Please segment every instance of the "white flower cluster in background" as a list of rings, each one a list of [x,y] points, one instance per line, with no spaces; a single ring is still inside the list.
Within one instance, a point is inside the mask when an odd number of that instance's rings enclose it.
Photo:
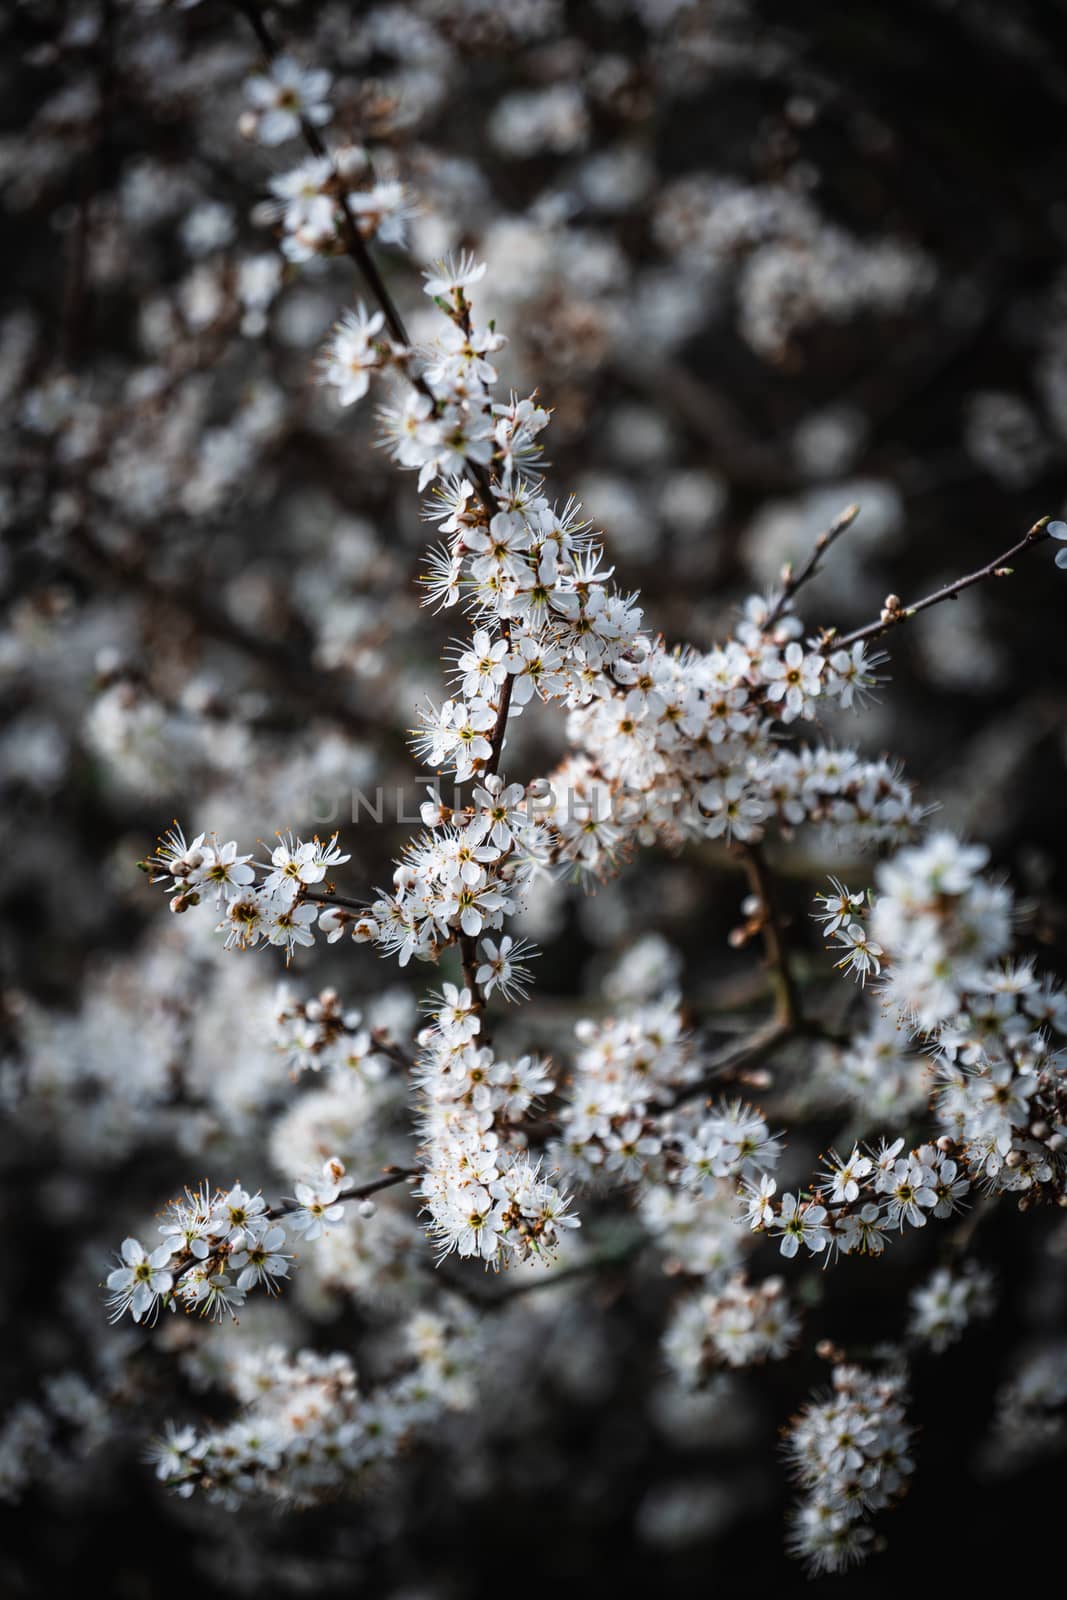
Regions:
[[[841,1571],[865,1558],[875,1537],[869,1519],[889,1506],[906,1491],[914,1465],[911,1453],[914,1431],[906,1419],[906,1379],[894,1374],[877,1375],[858,1366],[838,1366],[833,1371],[833,1393],[828,1400],[809,1404],[793,1422],[785,1440],[792,1472],[805,1493],[791,1516],[790,1541],[794,1551],[814,1573]]]
[[[232,1508],[264,1496],[292,1507],[306,1507],[369,1485],[410,1441],[445,1412],[470,1406],[480,1345],[478,1331],[464,1307],[452,1304],[444,1314],[423,1311],[410,1318],[404,1331],[405,1361],[396,1379],[363,1391],[349,1355],[302,1351],[294,1357],[280,1346],[238,1353],[229,1360],[224,1383],[241,1408],[234,1422],[201,1430],[172,1423],[151,1449],[157,1477],[183,1497],[200,1488],[208,1499]]]
[[[992,1192],[1016,1194],[1024,1208],[1042,1196],[1059,1199],[1067,1177],[1067,1053],[1051,1041],[1067,1034],[1067,997],[1050,979],[1041,977],[1030,960],[1012,960],[1017,909],[1009,886],[982,871],[989,858],[984,845],[966,845],[948,833],[935,833],[923,844],[901,851],[878,868],[871,902],[860,896],[854,904],[855,920],[845,920],[833,936],[845,953],[839,964],[863,975],[877,966],[879,1004],[936,1061],[935,1112],[944,1131],[938,1147],[972,1183]]]
[[[912,1338],[941,1353],[960,1338],[972,1321],[989,1316],[994,1304],[992,1275],[988,1270],[971,1261],[956,1273],[946,1267],[937,1268],[927,1280],[912,1290],[909,1297],[911,1309],[908,1331]]]
[[[699,1064],[683,1028],[678,995],[672,994],[600,1023],[587,1020],[576,1025],[577,1045],[559,1142],[552,1147],[554,1159],[586,1184],[599,1178],[611,1184],[639,1179],[659,1170],[663,1139],[654,1117],[658,1108],[673,1101],[676,1091],[699,1075]]]
[[[768,360],[780,356],[793,334],[816,320],[845,321],[864,311],[892,312],[931,289],[936,274],[932,263],[917,246],[889,238],[860,241],[826,220],[803,193],[773,184],[756,187],[721,178],[699,175],[680,179],[668,186],[657,207],[656,228],[664,247],[681,253],[691,268],[712,282],[740,262],[737,286],[741,330],[756,352]]]
[[[698,1387],[718,1366],[743,1367],[784,1356],[800,1334],[800,1321],[791,1313],[782,1278],[772,1277],[754,1285],[739,1277],[729,1279],[718,1292],[704,1293],[679,1301],[663,1339],[663,1353],[683,1385]]]
[[[997,1477],[1040,1460],[1062,1448],[1067,1429],[1064,1410],[1067,1399],[1067,1342],[1061,1337],[1047,1337],[1012,1352],[1009,1364],[1010,1376],[997,1391],[991,1430],[982,1450],[983,1466],[991,1476]]]

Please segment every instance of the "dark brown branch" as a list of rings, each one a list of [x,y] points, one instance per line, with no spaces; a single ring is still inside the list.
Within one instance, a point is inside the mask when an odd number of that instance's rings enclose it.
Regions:
[[[484,1007],[484,999],[476,982],[477,960],[477,939],[461,932],[458,937],[458,942],[461,958],[464,986],[468,988],[478,1009]]]
[[[354,1189],[344,1189],[338,1196],[338,1205],[347,1200],[370,1200],[371,1195],[381,1194],[381,1189],[392,1189],[411,1178],[422,1178],[422,1166],[382,1166],[382,1178],[373,1178]],[[294,1199],[288,1205],[272,1206],[269,1217],[273,1219],[279,1216],[290,1216],[295,1211],[301,1210],[301,1205]]]
[[[383,1169],[383,1175],[354,1188],[343,1191],[335,1203],[341,1203],[366,1199],[383,1190],[401,1184],[407,1180],[421,1175],[421,1169],[390,1166]],[[298,1202],[294,1200],[277,1207],[272,1207],[270,1213],[272,1219],[289,1215],[302,1208]]]
[[[514,677],[509,671],[500,687],[500,696],[495,723],[490,735],[491,753],[484,764],[483,775],[497,774],[501,759],[514,681]],[[510,645],[510,628],[507,619],[502,619],[501,633]]]
[[[309,889],[302,889],[300,897],[301,901],[310,902],[328,907],[335,906],[363,914],[367,913],[367,906],[365,902],[360,902],[335,893],[331,891],[317,891]]]
[[[745,844],[736,847],[746,871],[751,893],[760,901],[759,923],[775,998],[775,1021],[792,1032],[799,1030],[803,1020],[799,994],[789,961],[781,919],[776,905],[770,873],[760,844]]]
[[[989,578],[1010,576],[1013,570],[1008,563],[1025,550],[1047,539],[1047,525],[1050,519],[1046,516],[1038,520],[1018,543],[986,565],[906,607],[898,603],[885,608],[879,620],[842,637],[832,632],[821,645],[824,652],[848,648],[855,644],[880,637],[895,627],[922,612],[947,600],[952,600],[965,590]]]
[[[785,614],[796,592],[815,575],[820,561],[839,537],[852,525],[859,513],[860,505],[853,503],[845,508],[834,520],[828,529],[817,538],[810,556],[798,573],[794,576],[791,567],[786,569],[782,593],[768,615],[764,626],[768,631],[779,622]]]
[[[390,1167],[383,1170],[383,1176],[346,1191],[338,1199],[342,1201],[365,1199],[381,1191],[404,1182],[408,1179],[421,1176],[421,1168],[408,1168]]]
[[[411,1071],[415,1064],[412,1058],[392,1039],[385,1034],[381,1028],[373,1028],[371,1032],[375,1051],[385,1056],[406,1073]]]

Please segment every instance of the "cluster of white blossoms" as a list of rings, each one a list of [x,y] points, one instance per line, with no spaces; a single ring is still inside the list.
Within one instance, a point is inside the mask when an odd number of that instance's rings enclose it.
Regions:
[[[295,1182],[292,1203],[271,1209],[260,1192],[250,1193],[237,1181],[229,1191],[214,1190],[206,1183],[168,1203],[159,1230],[164,1242],[150,1250],[132,1236],[123,1241],[118,1263],[107,1276],[108,1308],[113,1322],[129,1314],[135,1322],[154,1323],[162,1310],[195,1312],[214,1321],[235,1317],[250,1291],[262,1287],[272,1296],[289,1276],[296,1241],[312,1242],[343,1221],[343,1195],[353,1185],[338,1157],[325,1162],[321,1173]]]
[[[343,1353],[324,1355],[307,1349],[294,1356],[280,1346],[235,1353],[228,1362],[225,1385],[241,1407],[234,1421],[204,1429],[171,1424],[151,1448],[157,1477],[183,1497],[201,1490],[206,1498],[232,1508],[251,1500],[269,1498],[292,1507],[305,1507],[365,1488],[408,1442],[447,1411],[464,1409],[472,1403],[479,1338],[474,1320],[464,1307],[450,1305],[444,1315],[424,1310],[410,1317],[403,1331],[403,1370],[392,1380],[362,1391],[351,1358]]]
[[[906,1035],[913,1035],[936,1063],[934,1108],[944,1133],[938,1143],[941,1161],[926,1163],[944,1176],[948,1165],[957,1168],[953,1184],[969,1182],[992,1192],[1016,1194],[1023,1209],[1040,1199],[1061,1199],[1067,1178],[1067,1052],[1053,1047],[1052,1035],[1067,1036],[1067,995],[1048,979],[1040,979],[1031,960],[1012,961],[1016,907],[1009,886],[982,873],[989,851],[943,832],[898,853],[878,867],[872,896],[851,895],[838,884],[822,904],[838,925],[833,937],[846,953],[838,964],[861,975],[878,974],[878,1003]]]
[[[698,1102],[694,1092],[700,1085],[698,1080],[682,1088],[678,1105],[668,1110],[653,1127],[662,1152],[654,1172],[646,1174],[640,1193],[640,1218],[663,1257],[665,1272],[702,1279],[702,1292],[715,1297],[739,1273],[745,1248],[752,1242],[738,1225],[737,1192],[777,1164],[783,1149],[760,1112],[739,1099]]]
[[[910,1338],[940,1353],[958,1340],[972,1321],[991,1315],[994,1302],[992,1273],[976,1263],[968,1262],[958,1272],[946,1267],[939,1267],[909,1294],[910,1314],[908,1332]]]
[[[782,748],[778,726],[815,718],[820,700],[860,706],[878,681],[878,661],[861,642],[835,650],[832,635],[804,644],[800,622],[784,604],[751,598],[733,639],[707,652],[672,650],[644,629],[635,595],[617,590],[602,547],[575,501],[553,506],[532,469],[549,413],[532,398],[502,404],[491,397],[497,374],[487,358],[503,336],[477,327],[466,291],[484,270],[464,258],[440,264],[425,286],[450,323],[437,345],[422,353],[422,367],[384,331],[382,314],[361,309],[338,327],[323,372],[346,403],[365,391],[370,373],[392,366],[414,379],[402,401],[382,412],[386,440],[400,465],[419,471],[420,488],[441,479],[425,510],[449,541],[432,556],[426,584],[428,604],[465,607],[477,626],[457,652],[454,696],[425,710],[416,749],[432,768],[451,771],[461,782],[494,766],[504,746],[507,719],[535,696],[566,709],[572,756],[524,798],[547,829],[552,861],[603,874],[634,844],[699,837],[756,841],[773,822],[787,833],[804,822],[830,825],[848,843],[899,842],[913,835],[922,814],[892,763],[862,759],[850,750]]]
[[[395,871],[392,894],[383,894],[357,918],[337,909],[322,919],[334,937],[350,925],[356,941],[373,940],[385,954],[396,955],[402,967],[413,957],[435,962],[443,948],[460,940],[480,940],[478,987],[484,983],[489,994],[495,987],[505,999],[523,996],[528,973],[522,959],[529,947],[506,936],[498,941],[484,936],[502,928],[505,917],[520,909],[523,891],[547,853],[545,837],[519,785],[506,785],[494,774],[487,774],[462,811],[445,807],[436,795],[421,807],[427,830],[412,842]]]
[[[277,994],[273,1020],[275,1046],[287,1061],[293,1074],[309,1071],[342,1078],[354,1074],[369,1083],[379,1082],[389,1070],[389,1060],[386,1052],[375,1047],[381,1037],[364,1025],[363,1014],[357,1009],[344,1007],[336,990],[325,988],[316,996],[302,1000],[283,985]]]
[[[654,1113],[671,1104],[679,1088],[699,1077],[700,1067],[690,1039],[685,1035],[678,994],[669,994],[612,1019],[581,1021],[575,1028],[579,1048],[574,1058],[566,1102],[561,1111],[561,1133],[551,1147],[552,1159],[585,1184],[599,1179],[608,1184],[640,1179],[661,1170],[664,1142]]]
[[[166,836],[150,865],[182,911],[213,887],[230,945],[310,945],[315,921],[332,941],[347,932],[400,958],[435,960],[447,946],[500,930],[535,870],[551,868],[604,875],[638,845],[706,838],[753,843],[775,825],[786,837],[804,822],[826,826],[841,845],[877,845],[912,838],[923,814],[896,769],[886,760],[867,761],[848,749],[785,747],[781,726],[816,717],[821,699],[857,706],[877,681],[877,661],[860,642],[835,650],[832,632],[805,645],[786,601],[749,600],[733,640],[708,652],[673,651],[645,631],[635,597],[616,591],[600,545],[573,500],[554,508],[530,470],[549,414],[532,400],[492,401],[496,373],[485,356],[501,336],[477,331],[466,291],[482,269],[466,258],[445,264],[425,285],[448,320],[440,343],[416,354],[384,331],[384,313],[359,311],[336,332],[323,374],[347,403],[363,392],[370,371],[391,366],[410,380],[399,408],[384,411],[385,434],[399,463],[419,471],[420,486],[442,478],[428,509],[449,541],[432,560],[428,598],[448,607],[462,601],[477,625],[455,654],[453,697],[425,708],[414,748],[428,766],[477,783],[467,804],[455,810],[434,799],[422,808],[427,829],[396,867],[393,891],[361,910],[336,904],[319,913],[311,903],[330,868],[347,860],[331,842],[282,839],[258,884],[249,856],[202,834],[188,846],[179,829]],[[535,695],[567,711],[571,752],[549,778],[508,784],[498,772],[509,722]],[[490,989],[498,961],[500,992],[521,992],[521,970],[491,940],[481,953]]]
[[[833,1393],[828,1400],[809,1404],[793,1421],[786,1438],[786,1449],[793,1474],[805,1493],[791,1515],[790,1547],[816,1573],[841,1571],[865,1557],[875,1537],[868,1518],[888,1507],[905,1492],[914,1464],[910,1454],[914,1431],[906,1421],[906,1379],[896,1374],[877,1375],[857,1366],[836,1366],[833,1373]]]
[[[57,1373],[45,1381],[40,1401],[25,1399],[16,1403],[0,1424],[0,1502],[17,1502],[33,1481],[60,1480],[84,1470],[84,1464],[107,1445],[116,1405],[120,1403],[121,1378],[116,1376],[109,1385],[91,1386],[80,1372],[71,1369]]]
[[[663,1353],[675,1374],[686,1387],[697,1388],[722,1366],[744,1367],[785,1356],[800,1332],[800,1321],[791,1313],[783,1279],[773,1276],[753,1285],[742,1276],[732,1277],[717,1290],[685,1297],[677,1302],[662,1342]]]
[[[282,232],[281,249],[288,261],[301,264],[317,256],[334,254],[345,249],[343,235],[347,227],[355,227],[364,239],[376,238],[387,244],[402,244],[412,208],[402,185],[393,179],[378,178],[369,154],[362,146],[350,145],[335,148],[329,155],[312,156],[268,181],[272,198],[258,210],[262,220],[279,222]],[[331,380],[344,389],[346,368],[342,363]],[[357,393],[341,399],[347,404],[361,396]],[[376,334],[383,324],[376,317],[377,326],[368,331]],[[338,334],[339,341],[349,324],[346,320]]]
[[[288,836],[273,849],[269,863],[253,863],[252,853],[240,855],[236,841],[221,842],[217,835],[202,833],[189,842],[176,824],[159,841],[156,854],[141,864],[155,882],[164,883],[172,912],[181,913],[207,899],[223,916],[216,929],[226,934],[226,948],[248,949],[263,941],[284,949],[289,958],[296,946],[314,943],[311,928],[319,915],[317,907],[302,902],[301,896],[325,880],[328,870],[351,859],[337,849],[336,834],[324,845],[319,839],[307,842]]]
[[[863,311],[893,312],[930,289],[936,276],[933,262],[913,244],[888,237],[860,240],[822,216],[806,194],[778,183],[757,186],[698,172],[668,184],[658,202],[654,225],[663,247],[680,256],[692,272],[715,285],[729,273],[736,273],[740,332],[763,359],[780,359],[795,334],[821,320],[844,321]]]
[[[879,1124],[898,1120],[902,1114],[925,1107],[929,1097],[932,1064],[894,1017],[875,1010],[867,1025],[852,1034],[846,1044],[827,1046],[820,1061],[820,1076],[830,1094],[854,1105],[868,1122]]]
[[[745,1185],[739,1198],[753,1231],[768,1231],[778,1239],[782,1256],[793,1257],[803,1243],[809,1253],[823,1255],[827,1263],[839,1254],[881,1255],[892,1237],[908,1227],[923,1228],[931,1217],[945,1219],[960,1211],[972,1184],[950,1153],[952,1143],[924,1145],[907,1150],[903,1138],[854,1149],[846,1158],[830,1152],[826,1169],[813,1182],[811,1191],[778,1195],[775,1181],[767,1173]]]
[[[523,1056],[513,1062],[497,1059],[491,1047],[480,1043],[482,1020],[469,989],[445,984],[439,1008],[419,1037],[420,1051],[412,1078],[419,1111],[421,1182],[418,1192],[424,1199],[430,1231],[440,1256],[476,1257],[495,1268],[532,1257],[551,1258],[563,1232],[580,1226],[567,1198],[551,1181],[518,1135],[523,1119],[555,1086],[550,1064],[537,1056]]]
[[[933,1065],[932,1106],[943,1133],[936,1140],[908,1149],[903,1137],[855,1147],[847,1157],[832,1153],[807,1192],[778,1194],[769,1172],[747,1181],[741,1195],[751,1227],[778,1235],[782,1255],[794,1256],[802,1245],[828,1262],[839,1253],[880,1254],[899,1232],[951,1217],[966,1206],[973,1190],[1014,1194],[1023,1210],[1044,1199],[1062,1203],[1067,1186],[1067,1051],[1052,1048],[1049,1033],[1067,1034],[1067,998],[1051,981],[1039,979],[1031,962],[1012,963],[1014,904],[1009,888],[981,874],[989,854],[983,846],[964,844],[948,833],[937,833],[921,844],[901,850],[877,868],[875,892],[855,893],[835,879],[820,900],[819,918],[843,954],[837,965],[875,983],[882,1021],[849,1048],[858,1059],[869,1059],[889,1027],[918,1042]],[[889,1044],[891,1059],[903,1053]]]
[[[999,1475],[1061,1450],[1067,1431],[1067,1341],[1060,1333],[1013,1351],[1010,1363],[1010,1377],[998,1390],[995,1399],[995,1411],[989,1437],[983,1449],[983,1464],[989,1473]]]

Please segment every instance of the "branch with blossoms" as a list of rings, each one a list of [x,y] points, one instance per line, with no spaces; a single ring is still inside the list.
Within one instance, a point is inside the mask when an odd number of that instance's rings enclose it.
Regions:
[[[603,1196],[630,1203],[641,1231],[623,1250],[590,1248],[589,1262],[611,1269],[646,1246],[692,1291],[678,1296],[662,1345],[679,1382],[696,1389],[718,1371],[786,1358],[802,1336],[787,1277],[749,1278],[766,1234],[784,1259],[880,1257],[901,1234],[958,1216],[977,1190],[1061,1204],[1067,1191],[1067,1076],[1050,1034],[1067,1031],[1063,997],[1014,954],[1011,895],[983,872],[985,851],[924,829],[926,810],[895,763],[799,735],[829,709],[860,709],[885,677],[872,641],[984,579],[1004,576],[1010,559],[1067,530],[1042,518],[1005,556],[906,608],[891,595],[878,622],[843,636],[831,625],[811,635],[794,609],[796,596],[858,514],[849,506],[776,593],[749,598],[730,637],[706,651],[672,646],[647,626],[636,594],[617,584],[601,539],[574,499],[553,500],[539,467],[550,414],[535,395],[499,397],[496,362],[507,335],[477,315],[484,266],[465,253],[427,268],[422,287],[441,316],[437,338],[415,348],[370,249],[401,241],[410,201],[363,148],[327,145],[329,78],[280,54],[257,6],[240,1],[266,57],[248,86],[247,134],[272,147],[302,135],[311,158],[271,181],[270,214],[289,262],[349,255],[371,300],[342,314],[322,353],[320,379],[343,410],[379,391],[379,437],[398,468],[416,473],[423,513],[440,534],[421,580],[425,604],[465,619],[440,698],[421,707],[411,746],[428,772],[453,778],[452,805],[434,783],[387,888],[338,893],[331,878],[350,858],[339,841],[282,836],[267,862],[207,831],[188,841],[176,823],[144,865],[176,913],[212,911],[227,949],[354,943],[407,966],[452,963],[413,1042],[370,1037],[327,992],[280,1015],[298,1070],[397,1068],[414,1158],[356,1186],[336,1159],[278,1209],[245,1188],[189,1191],[167,1211],[156,1251],[128,1238],[108,1282],[111,1315],[147,1322],[177,1305],[221,1320],[258,1287],[275,1294],[291,1275],[293,1240],[326,1239],[354,1200],[370,1222],[375,1192],[413,1180],[437,1263],[452,1255],[495,1269],[543,1269],[513,1291],[583,1275],[574,1235]],[[566,1066],[529,1052],[505,1059],[490,1041],[490,1013],[527,1000],[534,949],[507,930],[541,875],[603,881],[642,848],[726,844],[748,877],[743,938],[761,936],[774,999],[772,1014],[716,1055],[702,1047],[671,984],[607,1017],[581,1019]],[[829,1056],[859,1085],[861,1059],[886,1017],[935,1072],[928,1137],[870,1136],[829,1155],[809,1186],[779,1193],[777,1172],[787,1147],[757,1106],[708,1094],[792,1045]],[[910,1470],[904,1377],[840,1368],[833,1398],[808,1408],[792,1426],[790,1454],[809,1501],[793,1525],[793,1547],[817,1570],[838,1570],[870,1547],[866,1517],[889,1506]],[[882,1018],[845,1040],[803,1004],[765,846],[816,829],[830,851],[882,853],[869,891],[834,882],[816,903],[839,970],[866,983]],[[552,771],[522,783],[505,771],[509,727],[537,701],[557,712],[566,751]],[[199,1443],[173,1444],[162,1475],[185,1487],[218,1487]],[[857,1442],[842,1453],[826,1444],[844,1426]],[[286,1470],[272,1466],[279,1497],[286,1497]]]
[[[359,1202],[362,1216],[374,1216],[372,1196],[418,1175],[418,1169],[394,1169],[356,1187],[339,1159],[326,1162],[320,1177],[296,1183],[293,1201],[271,1208],[261,1193],[249,1193],[237,1181],[229,1191],[213,1191],[206,1184],[169,1203],[159,1229],[164,1242],[149,1252],[135,1237],[124,1240],[118,1265],[107,1275],[108,1303],[112,1322],[130,1314],[135,1322],[154,1323],[162,1310],[183,1309],[220,1322],[227,1314],[234,1320],[249,1291],[261,1287],[274,1296],[289,1275],[293,1254],[286,1247],[297,1241],[312,1242],[343,1220],[345,1202]]]

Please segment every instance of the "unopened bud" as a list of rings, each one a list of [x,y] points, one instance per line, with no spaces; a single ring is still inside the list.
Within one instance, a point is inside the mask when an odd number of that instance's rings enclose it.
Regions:
[[[373,1200],[365,1199],[358,1205],[358,1213],[360,1217],[367,1219],[373,1217],[376,1213],[377,1208]]]

